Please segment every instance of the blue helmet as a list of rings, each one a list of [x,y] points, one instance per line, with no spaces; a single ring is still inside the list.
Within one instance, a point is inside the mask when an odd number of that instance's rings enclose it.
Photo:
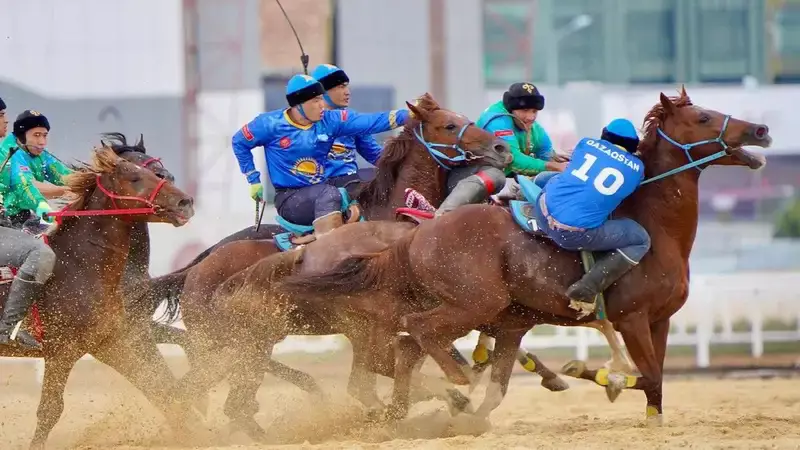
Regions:
[[[322,85],[315,79],[310,76],[301,74],[297,74],[292,77],[287,84],[286,93],[286,98],[290,107],[294,107],[314,98],[323,95],[325,91]]]
[[[349,83],[349,78],[345,72],[340,68],[334,65],[328,64],[321,64],[315,68],[311,75],[322,84],[326,91],[336,87],[345,83]]]
[[[627,119],[618,118],[613,120],[602,130],[601,139],[621,147],[633,154],[637,149],[639,143],[639,139],[634,125]]]

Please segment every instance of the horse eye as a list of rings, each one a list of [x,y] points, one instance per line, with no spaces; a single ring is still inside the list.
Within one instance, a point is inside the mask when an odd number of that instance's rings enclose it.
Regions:
[[[451,131],[456,129],[456,125],[454,124],[449,124],[445,127],[447,130],[451,130]]]
[[[710,117],[709,116],[705,114],[701,114],[699,118],[698,122],[702,124],[706,123],[710,121]]]

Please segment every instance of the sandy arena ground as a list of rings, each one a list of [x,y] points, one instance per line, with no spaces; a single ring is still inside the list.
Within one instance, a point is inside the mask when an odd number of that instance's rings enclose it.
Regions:
[[[308,371],[320,380],[331,398],[328,405],[319,404],[293,386],[267,376],[258,396],[262,409],[256,419],[269,430],[275,443],[288,445],[267,446],[250,444],[241,434],[229,434],[220,406],[228,385],[223,383],[213,392],[207,432],[197,434],[196,448],[186,444],[177,448],[261,449],[265,448],[376,449],[502,449],[543,448],[585,449],[662,448],[714,448],[737,449],[770,448],[800,448],[800,379],[724,380],[706,377],[668,379],[665,384],[665,427],[658,429],[642,428],[645,400],[641,391],[624,392],[614,405],[608,402],[602,389],[587,382],[570,379],[571,390],[554,394],[539,387],[539,376],[515,375],[506,400],[491,416],[492,430],[475,437],[463,432],[478,429],[463,422],[450,420],[442,402],[431,401],[415,405],[408,419],[394,427],[365,426],[360,408],[345,393],[349,356],[337,358],[313,356],[292,359],[292,366]],[[51,435],[48,449],[157,449],[176,448],[161,417],[138,392],[113,371],[94,361],[79,362],[68,383],[64,415]],[[39,394],[30,365],[2,365],[0,450],[26,448],[33,433]],[[483,386],[473,396],[473,401],[483,399]],[[388,393],[388,382],[381,383],[382,392]],[[175,363],[176,373],[182,373],[181,363]],[[426,373],[437,373],[426,365]]]

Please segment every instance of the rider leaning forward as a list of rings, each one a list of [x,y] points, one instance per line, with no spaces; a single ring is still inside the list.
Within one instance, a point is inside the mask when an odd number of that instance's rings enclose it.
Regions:
[[[297,74],[287,83],[286,96],[289,108],[262,113],[245,125],[233,136],[232,145],[241,170],[250,185],[250,196],[257,201],[263,201],[263,188],[259,173],[254,164],[251,149],[260,146],[264,148],[269,176],[276,191],[275,204],[279,215],[290,222],[302,225],[313,225],[315,235],[319,236],[341,226],[343,222],[341,194],[337,188],[327,183],[329,175],[325,168],[330,149],[336,139],[360,135],[381,133],[405,124],[410,116],[409,110],[395,110],[372,114],[358,114],[347,109],[325,110],[325,89],[321,83],[310,76]]]

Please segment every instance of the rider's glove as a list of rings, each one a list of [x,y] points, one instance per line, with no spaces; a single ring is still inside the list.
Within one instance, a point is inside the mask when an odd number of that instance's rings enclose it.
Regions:
[[[258,202],[259,201],[263,201],[263,186],[260,182],[255,184],[250,184],[250,195],[252,199]]]
[[[41,201],[38,205],[35,212],[36,216],[41,219],[46,221],[52,223],[53,221],[52,217],[48,217],[44,218],[42,216],[43,214],[52,212],[52,208],[50,206],[46,201]]]

